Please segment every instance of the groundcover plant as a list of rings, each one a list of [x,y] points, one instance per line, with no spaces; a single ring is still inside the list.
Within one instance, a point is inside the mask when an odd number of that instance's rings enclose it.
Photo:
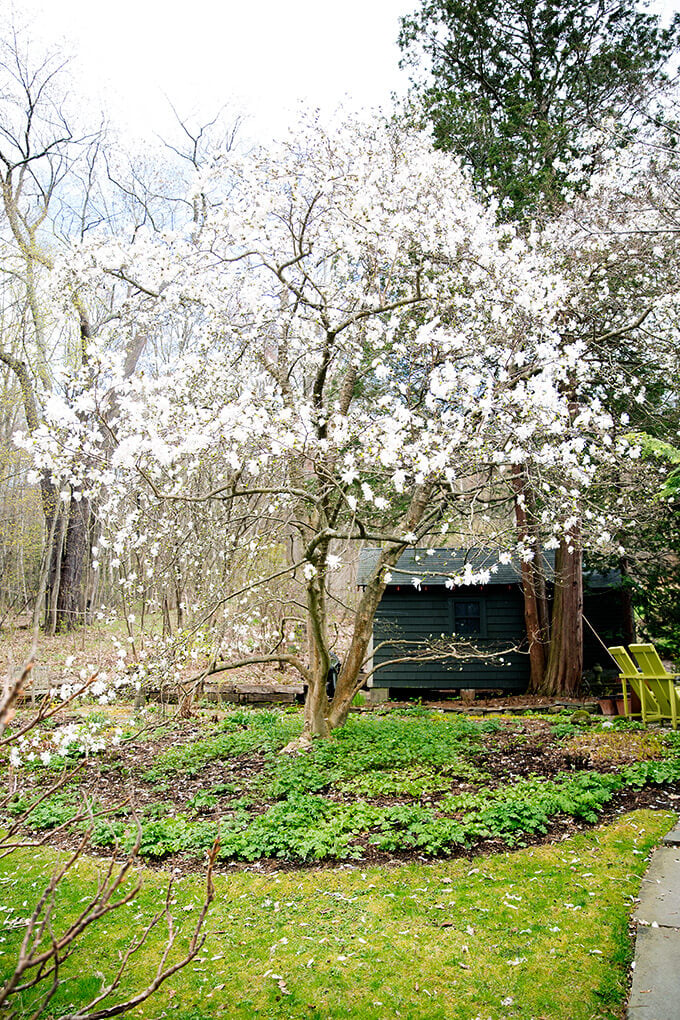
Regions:
[[[92,826],[91,840],[101,851],[137,847],[139,855],[153,862],[167,858],[200,861],[217,840],[220,861],[280,860],[297,863],[324,860],[378,860],[392,854],[432,856],[466,853],[478,845],[517,846],[577,824],[596,822],[605,808],[647,797],[651,789],[673,789],[680,778],[680,759],[676,734],[645,731],[635,722],[573,724],[568,717],[478,719],[417,709],[353,715],[331,740],[315,742],[306,753],[281,753],[303,726],[300,710],[235,710],[216,724],[176,723],[127,734],[101,714],[42,733],[40,744],[26,743],[15,755],[16,789],[6,806],[6,821],[15,831],[54,832],[51,843],[75,839],[69,820],[76,818],[81,829]],[[79,763],[81,768],[53,794],[43,792],[57,774]],[[80,739],[78,726],[99,735],[99,744]],[[128,802],[120,804],[121,788],[129,790]]]

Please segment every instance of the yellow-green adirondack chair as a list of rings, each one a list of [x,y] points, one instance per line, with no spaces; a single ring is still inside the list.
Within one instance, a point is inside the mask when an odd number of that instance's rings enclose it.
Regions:
[[[624,705],[624,715],[629,716],[633,714],[629,706],[628,689],[628,683],[638,697],[641,705],[641,717],[644,724],[650,721],[658,721],[665,717],[659,704],[645,677],[638,668],[624,646],[616,646],[608,649],[609,653],[618,665],[622,684]]]
[[[661,660],[653,644],[630,644],[629,649],[637,663],[647,685],[654,696],[665,718],[671,719],[672,729],[677,729],[678,721],[680,717],[680,690],[675,682],[677,675],[667,671]]]

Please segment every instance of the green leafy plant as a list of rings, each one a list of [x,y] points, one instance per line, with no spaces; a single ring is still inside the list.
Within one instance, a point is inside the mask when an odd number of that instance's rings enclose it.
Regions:
[[[199,791],[187,801],[187,808],[195,814],[199,814],[211,811],[217,804],[219,799],[217,795],[204,791]]]
[[[8,802],[5,807],[7,814],[14,817],[22,815],[28,810],[30,803],[24,796],[15,794]]]
[[[431,771],[456,766],[474,747],[481,748],[483,737],[498,730],[499,724],[494,721],[477,722],[462,716],[438,716],[421,709],[411,709],[376,721],[375,717],[359,716],[352,718],[328,740],[316,743],[308,755],[302,756],[277,756],[270,759],[263,778],[263,789],[272,797],[282,797],[297,791],[318,792],[344,780],[402,769],[414,765]]]
[[[78,812],[73,795],[56,794],[47,798],[33,808],[27,820],[27,824],[30,829],[39,831],[54,828],[75,817]]]
[[[141,823],[141,833],[138,853],[142,856],[160,860],[180,850],[184,844],[187,830],[186,820],[180,816],[175,816]],[[136,844],[137,832],[136,828],[127,827],[125,835],[125,849],[129,850]]]
[[[155,819],[166,817],[173,814],[175,810],[175,805],[170,801],[157,801],[150,804],[146,805],[143,811],[144,818]]]
[[[210,792],[218,796],[222,796],[234,793],[239,792],[239,787],[234,782],[218,783],[211,788]]]
[[[146,779],[154,781],[180,772],[188,776],[195,776],[209,763],[215,760],[228,759],[254,751],[264,753],[277,751],[299,732],[299,720],[275,711],[256,712],[240,710],[230,714],[219,725],[212,735],[185,745],[174,746],[159,755],[152,769],[145,774]]]
[[[104,848],[117,846],[121,844],[125,836],[126,830],[126,826],[124,822],[107,817],[105,818],[96,818],[92,824],[91,829],[90,842],[93,846]]]

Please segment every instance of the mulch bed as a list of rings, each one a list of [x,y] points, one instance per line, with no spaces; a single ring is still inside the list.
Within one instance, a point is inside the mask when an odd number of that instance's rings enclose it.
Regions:
[[[140,813],[153,804],[165,802],[178,812],[186,812],[188,803],[197,793],[210,790],[221,783],[233,783],[249,796],[255,796],[251,785],[260,775],[265,763],[264,756],[251,753],[225,761],[212,761],[196,775],[176,774],[161,782],[149,782],[142,777],[153,765],[158,755],[173,743],[184,744],[206,734],[206,728],[191,721],[175,724],[165,735],[140,734],[136,739],[123,743],[103,758],[95,757],[84,763],[79,775],[79,788],[82,794],[94,798],[107,809],[113,810],[125,800]],[[493,786],[532,776],[551,778],[560,772],[594,768],[601,772],[618,766],[599,762],[595,767],[586,754],[569,751],[569,745],[554,737],[546,719],[524,718],[501,720],[501,731],[484,735],[482,746],[474,751],[472,759],[475,766],[490,776],[484,785]],[[643,807],[680,811],[680,784],[626,791],[616,795],[599,817],[605,824],[621,813]],[[313,865],[333,868],[433,860],[417,852],[387,853],[372,847],[365,836],[355,843],[361,859],[347,863],[332,861]],[[300,863],[277,860],[219,862],[215,870],[225,874],[239,869],[267,873],[300,868]],[[558,841],[591,826],[567,817],[557,816],[551,821],[548,834],[538,837],[526,836],[526,845]],[[175,854],[149,866],[184,874],[203,871],[204,862]],[[53,847],[74,850],[79,838],[66,829],[44,834],[44,842]],[[450,856],[467,857],[503,851],[508,847],[501,839],[476,844],[471,850],[460,849]],[[373,797],[373,803],[413,802],[435,806],[440,794],[428,794],[419,800],[403,797]],[[229,815],[229,796],[224,795],[215,809],[200,814],[201,821],[216,821],[221,814]],[[475,785],[462,779],[453,783],[450,792],[471,792]],[[28,788],[43,778],[39,772],[22,774]],[[270,802],[263,798],[251,808],[256,812],[266,810]],[[352,800],[351,795],[331,794],[336,799]]]

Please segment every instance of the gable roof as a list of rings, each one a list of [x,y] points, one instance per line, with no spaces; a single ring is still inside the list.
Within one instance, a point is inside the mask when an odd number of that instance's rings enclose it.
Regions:
[[[521,568],[519,559],[515,554],[507,564],[499,562],[499,551],[474,547],[466,549],[456,549],[442,548],[430,550],[425,548],[410,548],[405,551],[391,570],[391,578],[387,586],[411,585],[415,576],[427,587],[444,587],[451,578],[462,577],[467,564],[475,575],[483,571],[489,571],[488,584],[519,584],[521,580]],[[359,587],[367,584],[380,556],[380,548],[365,548],[360,551],[357,579]],[[584,578],[589,589],[619,587],[622,580],[618,571],[611,570],[606,572],[584,571]],[[555,550],[543,551],[546,577],[549,581],[554,579]]]

